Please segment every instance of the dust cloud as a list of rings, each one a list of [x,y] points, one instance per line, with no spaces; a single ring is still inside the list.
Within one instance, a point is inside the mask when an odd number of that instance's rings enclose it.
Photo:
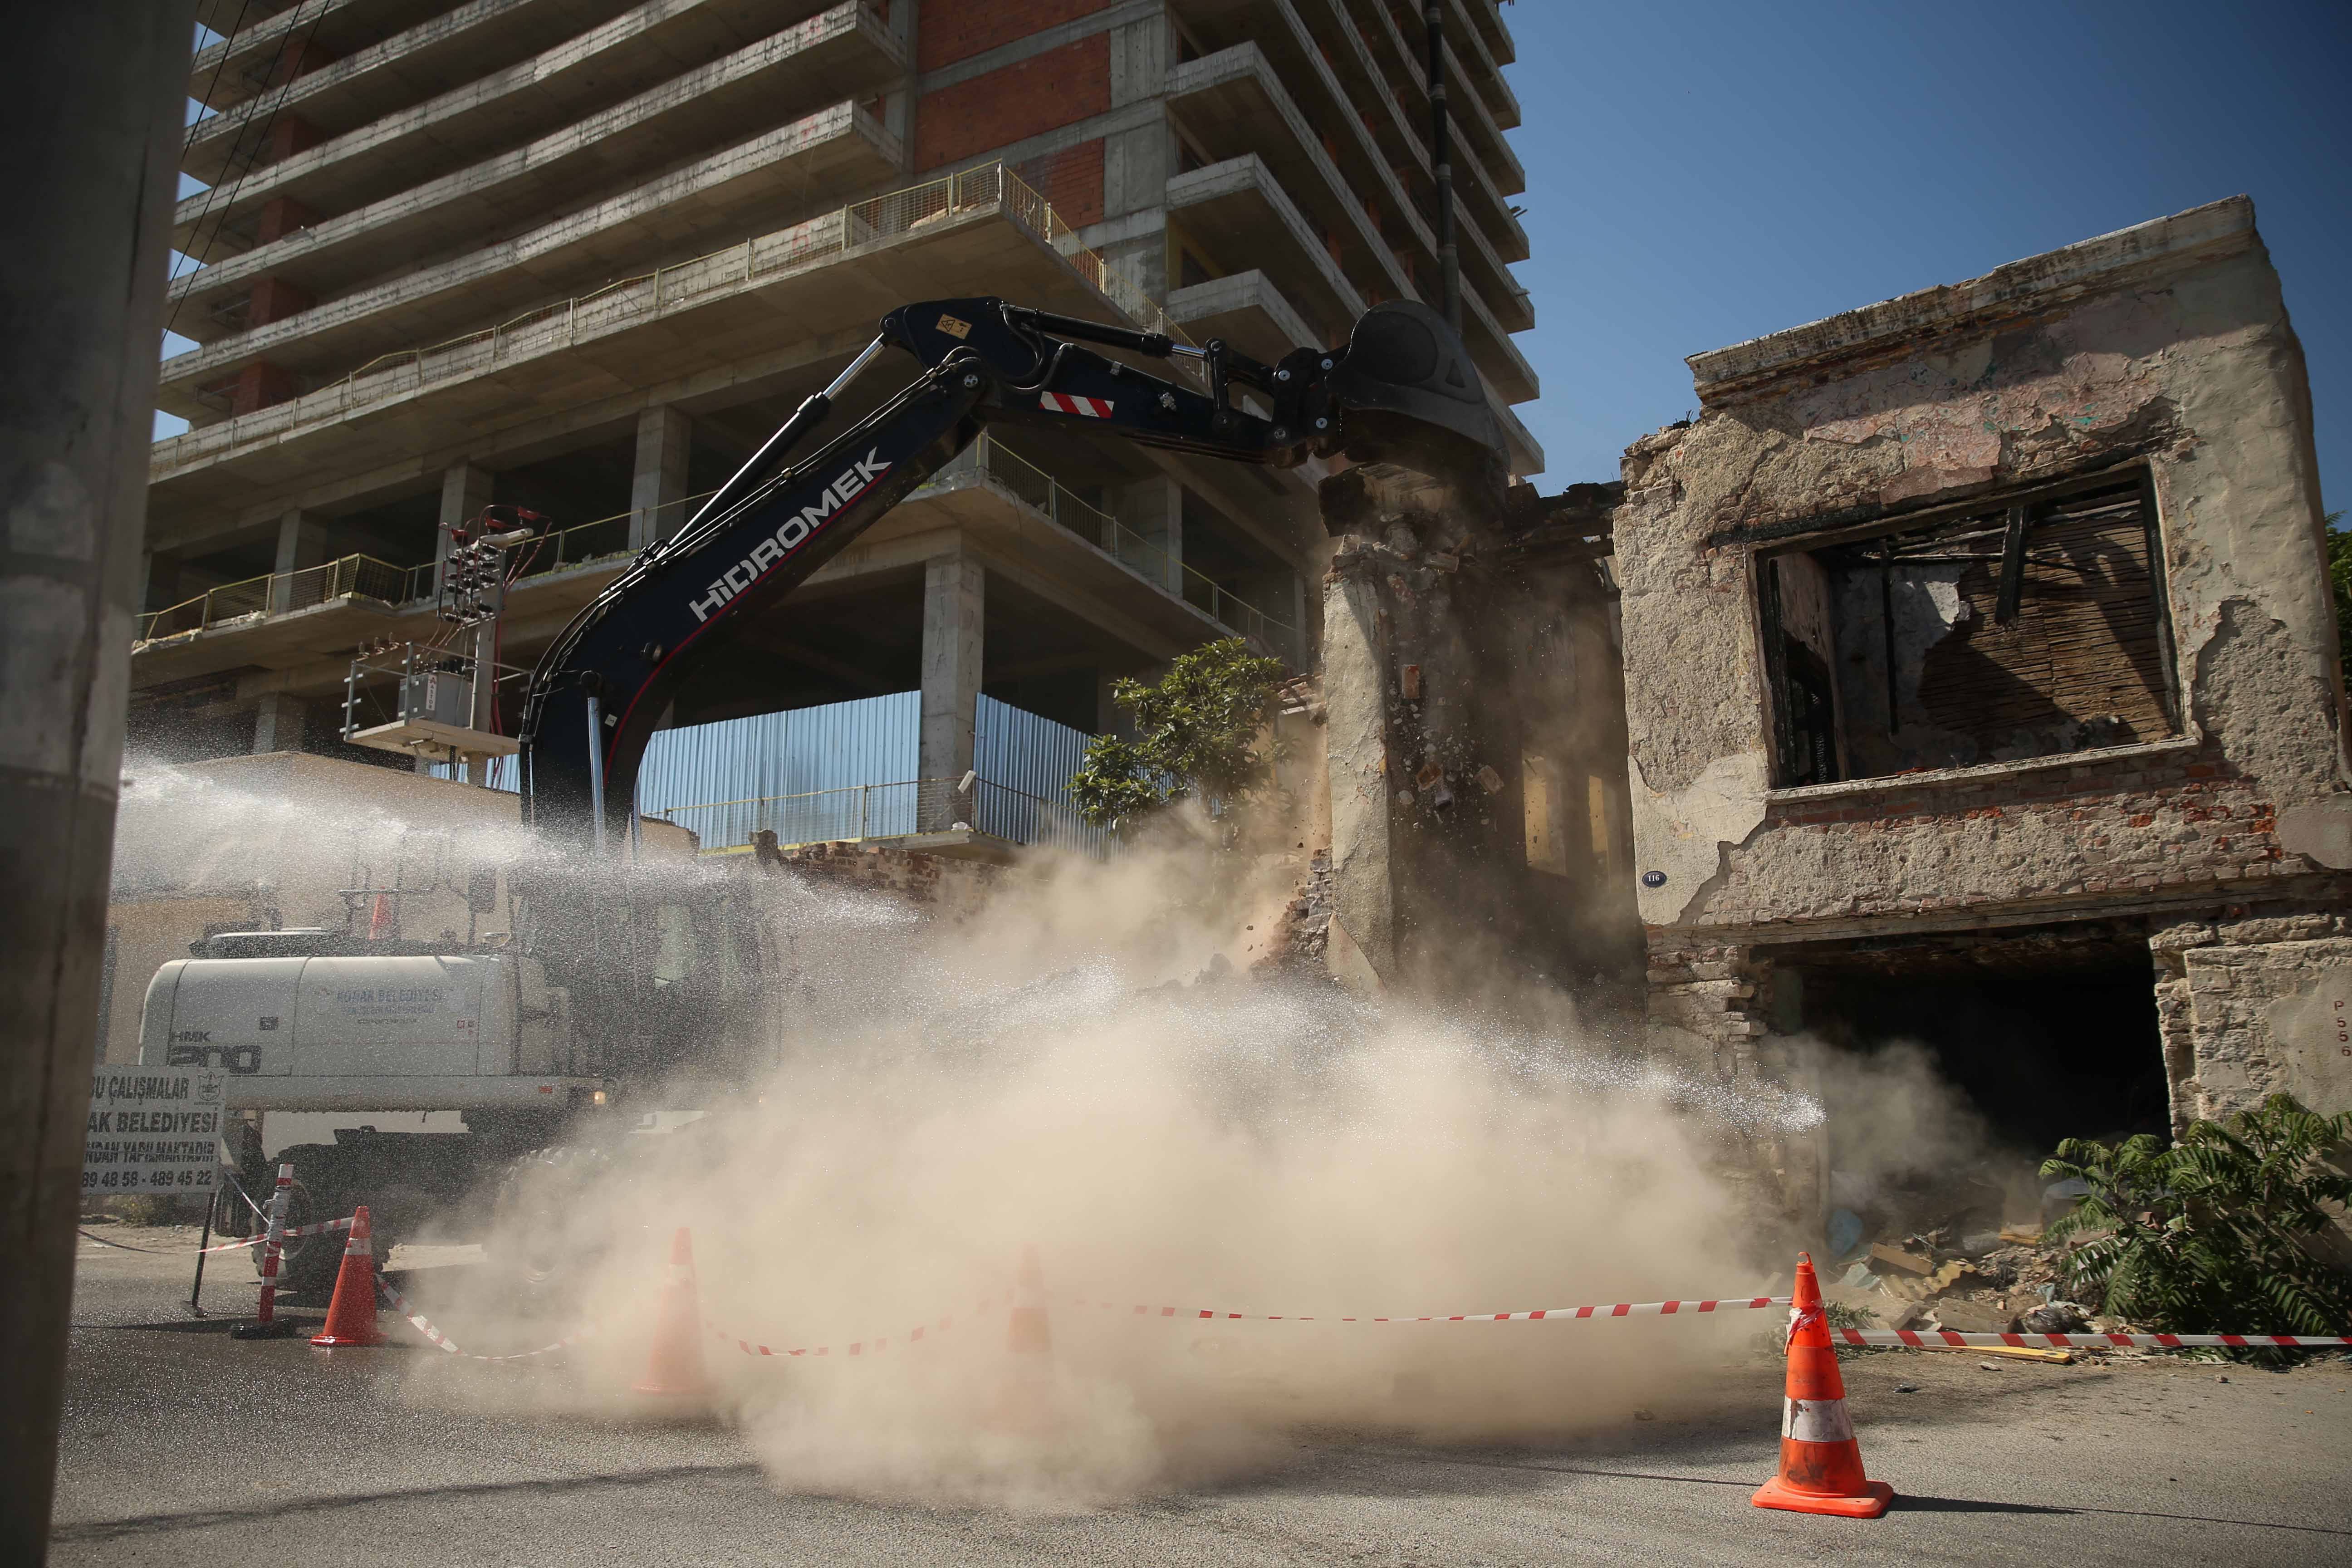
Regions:
[[[586,1353],[598,1381],[617,1390],[644,1371],[649,1304],[674,1226],[691,1226],[712,1382],[782,1488],[1055,1507],[1178,1489],[1280,1465],[1291,1431],[1329,1426],[1473,1436],[1563,1433],[1627,1420],[1745,1352],[1770,1315],[1501,1324],[1334,1321],[1783,1291],[1789,1253],[1745,1226],[1713,1167],[1727,1113],[1810,1126],[1811,1103],[1729,1106],[1651,1066],[1580,1050],[1564,1000],[1551,1031],[1413,1006],[1357,1003],[1324,984],[1242,979],[1248,938],[1222,910],[1263,908],[1262,889],[1208,879],[1203,857],[1178,849],[1022,879],[960,922],[918,919],[899,905],[781,879],[768,884],[780,950],[792,955],[772,1075],[699,1121],[614,1155],[585,1190],[530,1223],[567,1225],[563,1250],[597,1259],[579,1300],[605,1330]],[[1051,1398],[1012,1409],[1005,1298],[1024,1245],[1042,1258],[1053,1346]],[[806,1355],[745,1356],[736,1340]]]

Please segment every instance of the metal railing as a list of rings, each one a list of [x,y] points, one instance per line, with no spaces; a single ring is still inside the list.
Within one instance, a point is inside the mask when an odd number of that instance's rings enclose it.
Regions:
[[[1243,599],[1082,498],[1040,468],[983,433],[967,451],[935,475],[927,489],[977,472],[1146,579],[1298,668],[1303,657],[1297,629]],[[230,583],[139,618],[135,645],[286,614],[347,598],[366,599],[389,609],[413,605],[433,597],[435,564],[395,566],[370,556],[353,553],[319,565]],[[631,554],[634,509],[542,534],[523,550],[520,581]],[[656,509],[656,532],[667,537],[714,490],[683,498]]]
[[[1000,161],[853,203],[798,224],[520,314],[491,327],[425,346],[383,354],[289,402],[183,434],[161,444],[233,449],[248,439],[260,440],[290,422],[348,417],[358,406],[450,376],[483,371],[499,360],[576,343],[633,320],[879,240],[902,237],[957,218],[997,211],[1034,233],[1139,326],[1188,343],[1192,341],[1137,284],[1076,239],[1076,232],[1045,198]],[[1187,362],[1179,372],[1197,379],[1197,369]]]
[[[669,807],[657,814],[662,819],[695,832],[703,854],[737,853],[751,846],[755,832],[774,832],[781,846],[909,837],[919,833],[972,830],[1016,844],[1066,847],[1100,858],[1117,847],[1112,834],[1084,820],[1068,804],[976,778],[968,788],[960,780],[923,779],[860,784],[808,793]]]
[[[935,475],[929,485],[949,484],[966,474],[980,473],[1167,593],[1171,593],[1298,668],[1304,667],[1298,628],[1255,606],[1079,496],[1041,468],[983,432],[967,451]]]
[[[436,566],[430,562],[403,568],[361,553],[288,573],[272,574],[220,585],[187,600],[138,617],[135,645],[310,608],[343,598],[362,598],[395,609],[432,599]],[[526,556],[517,581],[545,575],[560,570],[623,558],[630,554],[634,510],[543,533],[520,548]],[[656,507],[656,531],[670,533],[710,491]],[[659,513],[675,510],[676,521],[660,519]]]

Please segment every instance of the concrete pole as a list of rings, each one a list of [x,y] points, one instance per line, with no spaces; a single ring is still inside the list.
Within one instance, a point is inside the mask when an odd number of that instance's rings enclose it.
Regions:
[[[688,466],[691,438],[691,420],[677,408],[666,405],[641,410],[637,424],[632,484],[632,512],[629,548],[639,551],[678,530],[686,520],[687,509],[678,505],[688,493]]]
[[[36,6],[16,16],[10,45],[39,67],[0,101],[0,144],[12,148],[12,243],[0,269],[0,507],[7,550],[0,557],[0,1010],[11,1026],[0,1038],[0,1247],[11,1281],[0,1293],[0,1339],[13,1363],[0,1394],[0,1563],[38,1564],[46,1559],[71,1295],[86,1096],[95,1053],[108,895],[161,332],[168,238],[193,35],[194,0],[161,0],[146,6]]]
[[[946,787],[932,784],[919,784],[918,831],[944,831],[972,808],[974,796],[951,795],[952,784],[975,764],[974,730],[984,650],[985,571],[977,560],[959,550],[926,562],[924,614],[920,661],[921,682],[919,778],[950,781]]]
[[[436,594],[439,595],[453,531],[470,523],[492,503],[496,479],[488,470],[460,463],[444,471],[436,541]],[[470,638],[474,665],[474,682],[468,727],[487,731],[494,695],[495,625],[486,622]],[[458,752],[451,757],[451,781],[469,774],[476,784],[487,785],[487,757]],[[430,763],[421,753],[416,760],[416,772],[427,773]]]

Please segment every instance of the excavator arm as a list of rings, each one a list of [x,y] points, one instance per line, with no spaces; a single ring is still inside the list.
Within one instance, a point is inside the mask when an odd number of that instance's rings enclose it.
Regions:
[[[1432,310],[1406,302],[1367,311],[1343,351],[1298,350],[1270,366],[1213,342],[1202,350],[1150,334],[974,297],[909,304],[885,316],[878,336],[825,391],[811,397],[675,536],[646,550],[572,620],[543,656],[528,688],[520,734],[522,785],[530,824],[548,840],[591,847],[626,820],[644,750],[660,715],[697,668],[720,655],[738,629],[789,593],[968,447],[987,424],[1069,426],[1188,453],[1284,467],[1343,451],[1359,461],[1391,455],[1500,488],[1501,434],[1459,341]],[[878,408],[795,464],[790,459],[846,388],[887,347],[912,354],[922,372]],[[1206,393],[1116,359],[1088,344],[1145,359],[1197,358]],[[1253,389],[1256,406],[1235,403],[1235,388]]]

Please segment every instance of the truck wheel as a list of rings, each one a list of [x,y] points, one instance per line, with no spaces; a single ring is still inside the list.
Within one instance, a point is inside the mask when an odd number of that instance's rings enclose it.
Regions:
[[[608,1163],[602,1152],[570,1146],[556,1146],[531,1151],[510,1161],[501,1178],[496,1197],[493,1228],[486,1252],[507,1286],[527,1300],[553,1302],[574,1295],[581,1277],[593,1260],[581,1257],[584,1242],[572,1220],[582,1195]]]

